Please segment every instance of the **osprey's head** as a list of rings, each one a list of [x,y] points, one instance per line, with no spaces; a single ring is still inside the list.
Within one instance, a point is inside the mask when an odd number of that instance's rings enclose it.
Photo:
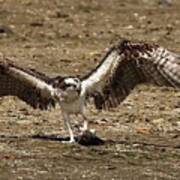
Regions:
[[[81,90],[81,80],[77,77],[56,77],[55,79],[54,77],[53,83],[53,87],[57,89],[57,93],[56,95],[60,102],[61,101],[65,102],[69,102],[73,101],[79,97]]]

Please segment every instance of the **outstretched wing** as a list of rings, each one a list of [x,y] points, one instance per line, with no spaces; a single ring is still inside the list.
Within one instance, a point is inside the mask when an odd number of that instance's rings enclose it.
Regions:
[[[33,69],[26,69],[18,66],[13,63],[9,60],[5,59],[1,60],[0,61],[0,97],[9,95],[18,97],[25,102],[35,108],[46,109],[50,106],[55,106],[55,101],[52,96],[54,89],[51,84],[52,79],[48,77],[42,73],[38,72]]]
[[[155,84],[161,86],[170,86],[180,88],[180,56],[165,49],[157,45],[144,43],[140,42],[136,43],[131,42],[126,40],[111,48],[108,52],[98,66],[92,71],[82,79],[82,89],[85,91],[83,92],[88,94],[93,95],[96,108],[101,109],[103,108],[106,109],[113,107],[115,107],[123,101],[129,94],[134,87],[138,84],[147,82]]]

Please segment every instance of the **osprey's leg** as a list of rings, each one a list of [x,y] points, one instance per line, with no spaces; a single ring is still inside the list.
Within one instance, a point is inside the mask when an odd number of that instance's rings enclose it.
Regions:
[[[70,136],[70,141],[69,139],[68,143],[72,143],[76,141],[75,140],[74,136],[70,122],[70,118],[68,114],[64,113],[63,114],[64,124],[68,131]],[[68,141],[64,141],[62,142],[66,142]]]
[[[84,113],[81,113],[81,114],[83,118],[84,123],[83,121],[83,127],[80,128],[81,131],[87,131],[88,130],[88,126],[89,120]]]
[[[83,123],[83,127],[80,128],[80,129],[82,132],[89,131],[94,134],[96,133],[95,129],[89,129],[88,126],[90,119],[88,118],[87,117],[84,113],[81,113],[82,116],[84,121]]]

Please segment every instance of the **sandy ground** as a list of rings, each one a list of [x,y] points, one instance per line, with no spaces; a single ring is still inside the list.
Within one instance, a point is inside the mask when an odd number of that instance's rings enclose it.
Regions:
[[[180,92],[170,89],[142,85],[135,88],[129,97],[118,107],[108,112],[99,112],[91,105],[87,107],[87,114],[92,119],[90,126],[96,129],[98,136],[106,140],[105,145],[87,147],[76,144],[72,145],[62,144],[58,139],[50,140],[35,139],[31,136],[42,134],[48,136],[66,136],[67,132],[63,128],[61,113],[58,109],[45,112],[33,109],[14,97],[0,98],[0,180],[16,179],[20,180],[41,179],[46,180],[67,179],[95,179],[115,180],[123,179],[178,180],[180,176]],[[97,65],[105,53],[105,49],[122,38],[127,38],[131,40],[144,40],[150,42],[156,42],[161,45],[176,52],[180,52],[180,1],[175,0],[169,5],[158,4],[158,0],[126,0],[122,1],[118,0],[60,0],[0,0],[0,52],[9,57],[21,65],[37,69],[52,76],[57,75],[78,74],[82,75]],[[80,122],[78,118],[73,119]]]

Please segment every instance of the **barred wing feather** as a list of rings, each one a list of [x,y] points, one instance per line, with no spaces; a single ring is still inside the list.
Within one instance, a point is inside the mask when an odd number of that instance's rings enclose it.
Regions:
[[[180,88],[180,56],[161,47],[157,45],[153,44],[149,44],[141,42],[135,43],[126,40],[111,48],[109,51],[100,63],[98,67],[87,75],[83,79],[82,85],[85,90],[84,91],[93,96],[96,108],[101,109],[108,109],[112,107],[115,107],[119,104],[128,96],[131,91],[137,84],[144,83],[151,83],[160,86],[169,86],[177,88]]]
[[[53,89],[50,83],[53,80],[42,73],[38,72],[33,69],[27,69],[18,66],[8,60],[1,60],[0,63],[0,97],[9,95],[18,97],[25,102],[35,108],[46,109],[51,106],[55,107],[55,102],[53,98],[51,96],[51,91],[53,91]]]

